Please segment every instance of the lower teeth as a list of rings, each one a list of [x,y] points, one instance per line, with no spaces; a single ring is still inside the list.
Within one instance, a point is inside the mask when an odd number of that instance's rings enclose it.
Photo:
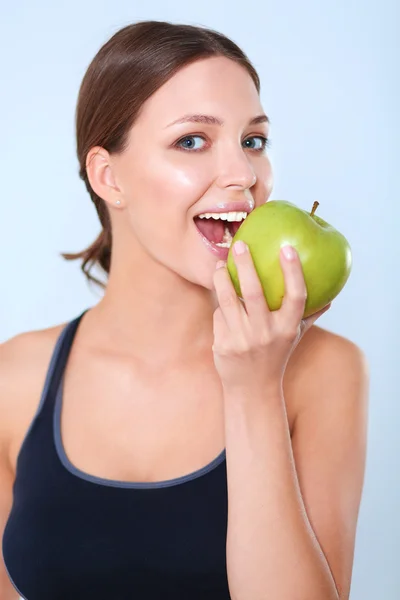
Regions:
[[[224,248],[230,248],[232,240],[233,239],[230,233],[228,226],[226,226],[224,232],[223,241],[219,243],[215,243],[216,246]]]

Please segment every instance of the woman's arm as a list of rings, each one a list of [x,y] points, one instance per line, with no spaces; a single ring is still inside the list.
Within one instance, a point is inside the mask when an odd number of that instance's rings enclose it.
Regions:
[[[5,526],[11,508],[12,496],[13,477],[6,460],[4,453],[0,453],[0,539],[2,539]],[[1,600],[16,600],[20,597],[12,585],[8,577],[5,567],[3,558],[1,554],[0,573],[0,596]]]
[[[367,398],[367,367],[363,354],[355,345],[341,337],[325,332],[325,337],[313,351],[310,363],[308,383],[304,388],[304,408],[298,416],[291,444],[283,393],[280,389],[268,390],[258,398],[225,394],[225,412],[229,510],[228,515],[227,566],[232,600],[263,600],[268,597],[285,600],[347,600],[349,596],[356,527],[363,482],[366,446]]]
[[[10,453],[9,453],[11,438],[10,423],[10,407],[17,383],[14,377],[19,340],[13,339],[0,345],[0,543],[2,540],[5,526],[11,509],[12,501],[12,489],[14,480],[14,476],[10,461]],[[4,563],[2,552],[0,552],[0,596],[1,600],[16,600],[20,597],[9,580]]]

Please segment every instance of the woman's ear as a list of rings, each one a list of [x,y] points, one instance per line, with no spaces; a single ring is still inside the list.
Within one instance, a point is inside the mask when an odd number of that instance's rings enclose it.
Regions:
[[[123,199],[121,191],[117,184],[109,152],[102,147],[96,146],[89,151],[86,162],[86,168],[88,179],[93,190],[110,208],[117,206],[121,207],[123,203]]]

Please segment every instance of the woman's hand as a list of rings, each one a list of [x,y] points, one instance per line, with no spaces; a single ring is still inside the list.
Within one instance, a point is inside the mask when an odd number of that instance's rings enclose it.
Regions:
[[[303,320],[307,292],[300,261],[297,253],[293,248],[293,258],[286,257],[281,249],[280,258],[285,284],[285,295],[280,310],[270,311],[268,306],[248,247],[244,244],[244,252],[237,254],[238,247],[236,243],[233,249],[244,303],[239,300],[224,262],[218,263],[214,276],[214,283],[219,306],[214,313],[214,343],[212,348],[214,355],[214,362],[224,389],[254,391],[262,394],[270,389],[282,390],[284,372],[290,356],[304,334],[320,316],[330,308],[330,304],[311,316]]]

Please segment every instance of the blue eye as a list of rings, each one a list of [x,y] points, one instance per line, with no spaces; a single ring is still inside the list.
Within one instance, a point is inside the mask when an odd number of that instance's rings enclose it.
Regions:
[[[190,135],[180,139],[175,145],[178,148],[182,150],[187,151],[195,152],[204,150],[204,146],[196,144],[195,140],[200,140],[204,142],[206,141],[202,136],[198,135]],[[269,139],[262,136],[251,136],[244,141],[243,144],[244,147],[252,151],[260,153],[263,152],[270,143]],[[253,140],[258,141],[258,145],[251,144]]]
[[[194,151],[198,151],[202,149],[203,148],[196,147],[196,144],[192,141],[196,139],[203,140],[204,142],[204,138],[200,136],[194,135],[190,136],[187,136],[178,141],[177,144],[178,147],[184,150]]]
[[[244,142],[244,144],[247,144],[247,142],[251,142],[251,140],[258,140],[261,144],[257,147],[246,145],[246,147],[252,150],[257,152],[261,152],[265,150],[267,148],[266,147],[270,146],[270,141],[269,139],[262,136],[253,136],[249,138],[247,138]]]

